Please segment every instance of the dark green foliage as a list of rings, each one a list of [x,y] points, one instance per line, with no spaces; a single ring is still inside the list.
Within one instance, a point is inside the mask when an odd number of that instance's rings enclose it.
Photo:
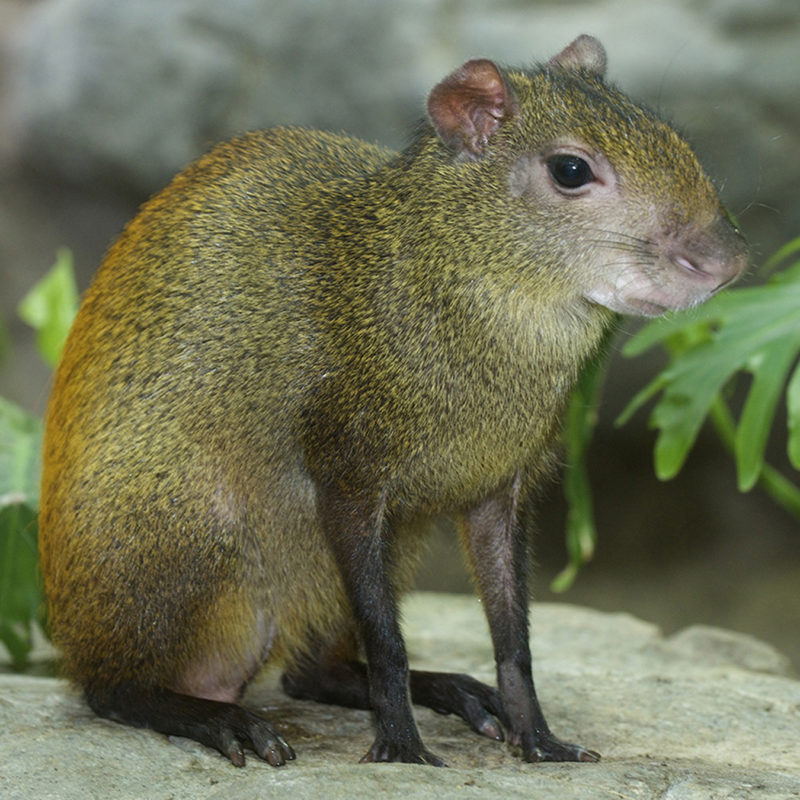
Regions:
[[[568,563],[552,582],[551,587],[554,592],[566,591],[573,583],[581,566],[592,559],[597,538],[594,516],[591,483],[586,460],[587,452],[598,417],[598,406],[607,364],[607,345],[616,330],[611,327],[597,355],[587,363],[571,396],[565,420],[563,438],[567,462],[563,480],[563,488],[568,507],[565,532]]]
[[[10,653],[14,669],[24,669],[31,649],[31,622],[40,618],[42,601],[37,574],[37,549],[36,512],[27,504],[19,502],[3,505],[0,509],[0,639]]]
[[[708,418],[735,460],[740,490],[747,491],[759,483],[783,506],[800,518],[800,490],[764,461],[765,446],[783,394],[788,417],[787,450],[791,466],[800,470],[800,367],[797,363],[800,350],[800,261],[773,275],[765,285],[727,291],[697,310],[668,316],[650,324],[629,341],[622,352],[633,357],[660,343],[670,355],[670,364],[633,398],[618,420],[620,425],[651,398],[659,397],[650,415],[650,424],[659,431],[654,450],[655,472],[663,480],[678,474],[704,422]],[[739,419],[735,421],[726,399],[728,391],[744,372],[752,378]],[[783,247],[765,266],[766,273],[800,252],[800,238]]]
[[[41,456],[42,424],[40,420],[12,403],[0,398],[0,640],[10,652],[13,667],[20,670],[26,666],[31,647],[32,624],[34,620],[43,621],[44,607],[37,565],[37,518]],[[68,251],[61,251],[53,268],[20,303],[20,315],[37,329],[39,351],[46,362],[54,365],[77,307],[77,298],[71,257]]]
[[[758,484],[785,509],[800,520],[800,488],[764,460],[766,443],[784,393],[787,413],[787,454],[792,467],[800,469],[800,307],[800,260],[777,273],[763,286],[735,289],[724,292],[700,308],[668,315],[649,324],[628,342],[622,352],[631,358],[661,344],[671,359],[667,367],[634,396],[617,421],[620,426],[652,398],[659,397],[650,415],[650,426],[659,430],[654,450],[654,471],[661,480],[671,479],[680,471],[704,422],[708,419],[723,444],[735,459],[740,489],[746,492]],[[590,482],[585,459],[593,430],[605,366],[602,357],[588,364],[573,394],[565,422],[564,441],[567,457],[563,488],[568,502],[567,533],[568,564],[552,583],[555,592],[569,588],[581,566],[592,558],[596,540]],[[749,392],[737,422],[725,397],[744,372],[752,377]],[[800,237],[783,246],[765,265],[762,271],[767,275],[800,253]]]

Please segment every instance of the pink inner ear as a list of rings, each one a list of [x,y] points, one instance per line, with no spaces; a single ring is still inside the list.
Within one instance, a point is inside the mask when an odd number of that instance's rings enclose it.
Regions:
[[[473,159],[483,155],[487,141],[511,110],[510,93],[495,64],[489,60],[481,59],[468,62],[445,79],[432,90],[428,102],[429,115],[442,141],[459,153],[464,153]]]

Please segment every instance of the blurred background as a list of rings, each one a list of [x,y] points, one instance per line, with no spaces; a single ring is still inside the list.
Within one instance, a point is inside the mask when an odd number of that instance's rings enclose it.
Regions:
[[[59,246],[73,249],[81,289],[85,289],[107,246],[142,201],[211,144],[246,129],[289,123],[346,131],[370,140],[402,148],[433,84],[469,57],[484,56],[512,65],[548,59],[581,32],[597,35],[608,48],[611,80],[673,121],[691,140],[752,244],[755,266],[800,231],[800,8],[798,0],[596,0],[340,0],[136,0],[0,0],[0,314],[12,342],[0,359],[0,394],[41,415],[51,377],[34,352],[33,335],[16,317],[16,303],[53,262]],[[737,492],[733,465],[710,434],[704,434],[679,477],[660,484],[652,473],[652,435],[643,412],[619,430],[612,423],[627,401],[663,364],[655,355],[628,361],[614,354],[608,377],[598,432],[590,457],[600,539],[597,554],[572,590],[556,599],[636,614],[671,631],[693,623],[718,624],[771,641],[800,664],[800,533],[797,523],[756,490],[744,496]],[[564,507],[557,484],[546,493],[537,524],[536,599],[554,599],[547,586],[563,564]],[[469,591],[455,537],[443,529],[418,580],[423,588]],[[778,419],[772,458],[790,474],[783,455],[785,431]],[[628,321],[614,350],[637,323]]]

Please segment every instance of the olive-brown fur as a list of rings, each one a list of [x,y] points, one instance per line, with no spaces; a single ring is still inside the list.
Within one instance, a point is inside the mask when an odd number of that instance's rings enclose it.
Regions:
[[[741,248],[710,183],[675,130],[636,106],[592,71],[549,66],[500,73],[514,100],[479,158],[461,157],[426,122],[400,155],[344,136],[286,128],[242,135],[199,159],[143,207],[110,250],[86,296],[59,365],[47,417],[40,531],[42,565],[55,640],[62,649],[66,673],[87,687],[127,682],[232,701],[266,658],[292,666],[328,645],[355,659],[361,632],[320,514],[321,488],[382,512],[386,566],[396,594],[409,586],[426,519],[442,512],[464,514],[521,475],[524,488],[537,485],[550,470],[563,407],[576,377],[611,322],[614,313],[585,297],[593,276],[612,268],[629,235],[638,237],[656,213],[666,229],[689,226],[719,232],[719,250],[740,258]],[[567,136],[579,139],[611,161],[628,202],[624,220],[617,207],[569,208],[530,200],[525,156]]]

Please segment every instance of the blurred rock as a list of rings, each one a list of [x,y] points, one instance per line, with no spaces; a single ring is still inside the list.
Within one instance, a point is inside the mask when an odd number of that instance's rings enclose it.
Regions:
[[[758,238],[786,237],[800,229],[800,207],[790,169],[800,144],[800,108],[796,77],[800,70],[800,5],[790,0],[769,0],[755,6],[742,0],[637,3],[633,0],[575,3],[467,0],[457,4],[424,0],[350,0],[322,3],[311,0],[236,0],[223,5],[207,0],[137,0],[47,0],[36,4],[23,29],[12,71],[10,124],[26,162],[74,181],[123,182],[146,194],[161,186],[174,172],[213,143],[243,129],[289,123],[346,130],[362,137],[400,147],[422,109],[427,90],[468,56],[483,55],[511,64],[547,58],[581,32],[596,33],[609,49],[611,76],[633,95],[658,107],[685,129],[712,170],[724,184],[726,200]]]
[[[10,100],[24,159],[78,182],[103,178],[126,181],[140,191],[153,192],[184,164],[217,141],[245,129],[288,123],[354,130],[368,138],[382,138],[390,130],[398,143],[416,114],[408,110],[421,96],[425,70],[413,49],[424,48],[424,41],[407,42],[408,26],[396,24],[402,12],[423,28],[435,5],[424,2],[320,4],[306,0],[289,3],[242,0],[222,4],[200,0],[139,0],[135,3],[85,0],[53,0],[41,4],[32,14],[20,40],[18,69]]]

